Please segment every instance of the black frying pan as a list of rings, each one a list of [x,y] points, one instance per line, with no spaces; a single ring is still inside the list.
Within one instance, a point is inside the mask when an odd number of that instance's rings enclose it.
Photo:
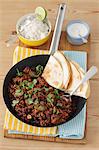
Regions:
[[[4,101],[9,111],[17,118],[22,121],[21,119],[13,109],[11,105],[9,96],[8,91],[8,87],[11,80],[16,74],[16,70],[17,68],[21,71],[27,66],[31,67],[35,67],[40,64],[41,65],[45,67],[46,64],[50,56],[51,55],[35,55],[37,56],[32,56],[25,59],[19,62],[12,67],[7,74],[4,81],[3,88],[3,95]],[[84,106],[86,102],[86,99],[82,97],[73,95],[72,97],[71,97],[76,106],[76,111],[72,114],[71,115],[66,121],[66,122],[72,119],[77,115],[78,115]],[[28,123],[33,126],[35,124],[32,124]],[[28,122],[23,121],[26,123]],[[59,125],[58,123],[57,125]],[[55,126],[54,124],[53,126]]]

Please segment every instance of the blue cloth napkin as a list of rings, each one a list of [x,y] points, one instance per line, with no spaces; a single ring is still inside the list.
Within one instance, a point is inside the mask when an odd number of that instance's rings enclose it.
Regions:
[[[63,124],[63,125],[58,126],[58,133],[59,137],[69,139],[82,139],[84,136],[85,127],[86,115],[86,105],[85,105],[81,112],[73,119],[72,120],[68,122]],[[79,64],[86,72],[87,68],[87,54],[86,52],[74,51],[66,51],[64,52],[65,56],[66,56],[72,60],[73,60]]]

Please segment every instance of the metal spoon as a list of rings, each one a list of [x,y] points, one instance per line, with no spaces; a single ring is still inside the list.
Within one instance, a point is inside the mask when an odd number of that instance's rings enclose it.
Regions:
[[[81,34],[79,33],[80,38],[82,39],[83,43],[87,43],[88,42],[87,39],[83,38]]]
[[[83,38],[80,32],[80,31],[79,29],[78,34],[82,40],[84,42],[82,43],[87,43],[88,42],[86,38],[85,40],[84,36]]]
[[[63,96],[67,96],[66,97],[71,99],[71,97],[77,90],[81,84],[83,84],[91,78],[96,74],[98,70],[96,66],[92,66],[85,74],[83,78],[76,86],[76,87],[73,89],[74,90],[69,93],[64,94]]]

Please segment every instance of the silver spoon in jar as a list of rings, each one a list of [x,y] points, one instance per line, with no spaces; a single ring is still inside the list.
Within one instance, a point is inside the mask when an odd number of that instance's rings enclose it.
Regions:
[[[98,70],[96,66],[92,66],[85,74],[81,81],[79,82],[73,90],[74,91],[72,91],[69,93],[65,93],[65,95],[61,95],[68,98],[71,99],[71,96],[76,92],[79,87],[79,86],[83,84],[91,78],[96,74]]]
[[[85,45],[88,41],[86,41],[88,40],[83,37],[82,36],[80,32],[80,30],[79,30],[78,34],[82,40]]]

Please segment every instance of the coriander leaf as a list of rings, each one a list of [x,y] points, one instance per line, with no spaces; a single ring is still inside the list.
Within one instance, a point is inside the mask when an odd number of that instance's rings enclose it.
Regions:
[[[33,82],[32,84],[31,82],[28,86],[29,89],[32,89],[34,86]]]
[[[37,79],[34,79],[33,82],[34,86],[37,82]]]
[[[47,96],[47,102],[51,103],[52,105],[54,101],[53,97],[53,94],[49,93]]]
[[[26,85],[27,85],[29,81],[25,80],[22,82]]]
[[[25,99],[28,98],[28,94],[24,94],[24,97]]]
[[[61,103],[57,103],[56,106],[58,107],[62,107],[62,104]]]
[[[35,79],[31,82],[28,82],[28,88],[31,89],[34,87],[37,82],[37,79]]]
[[[53,110],[53,114],[57,113],[56,112],[56,108],[54,106]]]
[[[60,95],[58,95],[54,96],[58,99],[60,99]]]
[[[36,92],[41,91],[41,89],[39,88],[34,88],[33,94],[38,93]]]
[[[49,90],[49,88],[43,87],[43,90],[44,88],[47,93]]]
[[[40,105],[38,108],[38,110],[43,111],[45,110],[45,107]]]
[[[33,102],[32,98],[28,98],[27,101],[29,105],[32,104],[33,104]]]
[[[17,73],[17,76],[22,76],[24,74],[17,69],[19,68],[16,69]]]
[[[35,106],[36,105],[40,102],[39,101],[37,98],[34,102]]]
[[[36,67],[36,73],[37,75],[35,76],[39,76],[42,72],[43,70],[43,66],[39,65],[37,66]]]
[[[12,103],[12,107],[16,107],[14,106],[19,103],[19,100],[13,100]]]
[[[38,66],[37,65],[34,73],[34,71],[30,71],[29,74],[30,76],[36,78],[41,74],[43,70],[43,66],[39,65]]]
[[[56,114],[59,114],[59,110],[58,111],[57,109]]]
[[[54,93],[55,95],[59,95],[58,90],[56,89],[54,89]]]
[[[18,97],[23,95],[23,91],[20,89],[19,89],[15,91],[15,96]]]
[[[19,93],[23,90],[19,89],[14,92]]]
[[[24,82],[20,82],[20,86],[24,88],[25,88],[25,83]]]
[[[39,65],[37,66],[36,67],[36,72],[38,73],[42,71],[43,70],[43,66]]]
[[[59,99],[60,99],[60,97],[59,93],[57,89],[54,89],[54,93],[56,98]]]
[[[29,94],[28,97],[31,98],[32,96],[32,94]]]
[[[53,96],[54,95],[50,93],[46,96],[49,98],[52,98]]]

